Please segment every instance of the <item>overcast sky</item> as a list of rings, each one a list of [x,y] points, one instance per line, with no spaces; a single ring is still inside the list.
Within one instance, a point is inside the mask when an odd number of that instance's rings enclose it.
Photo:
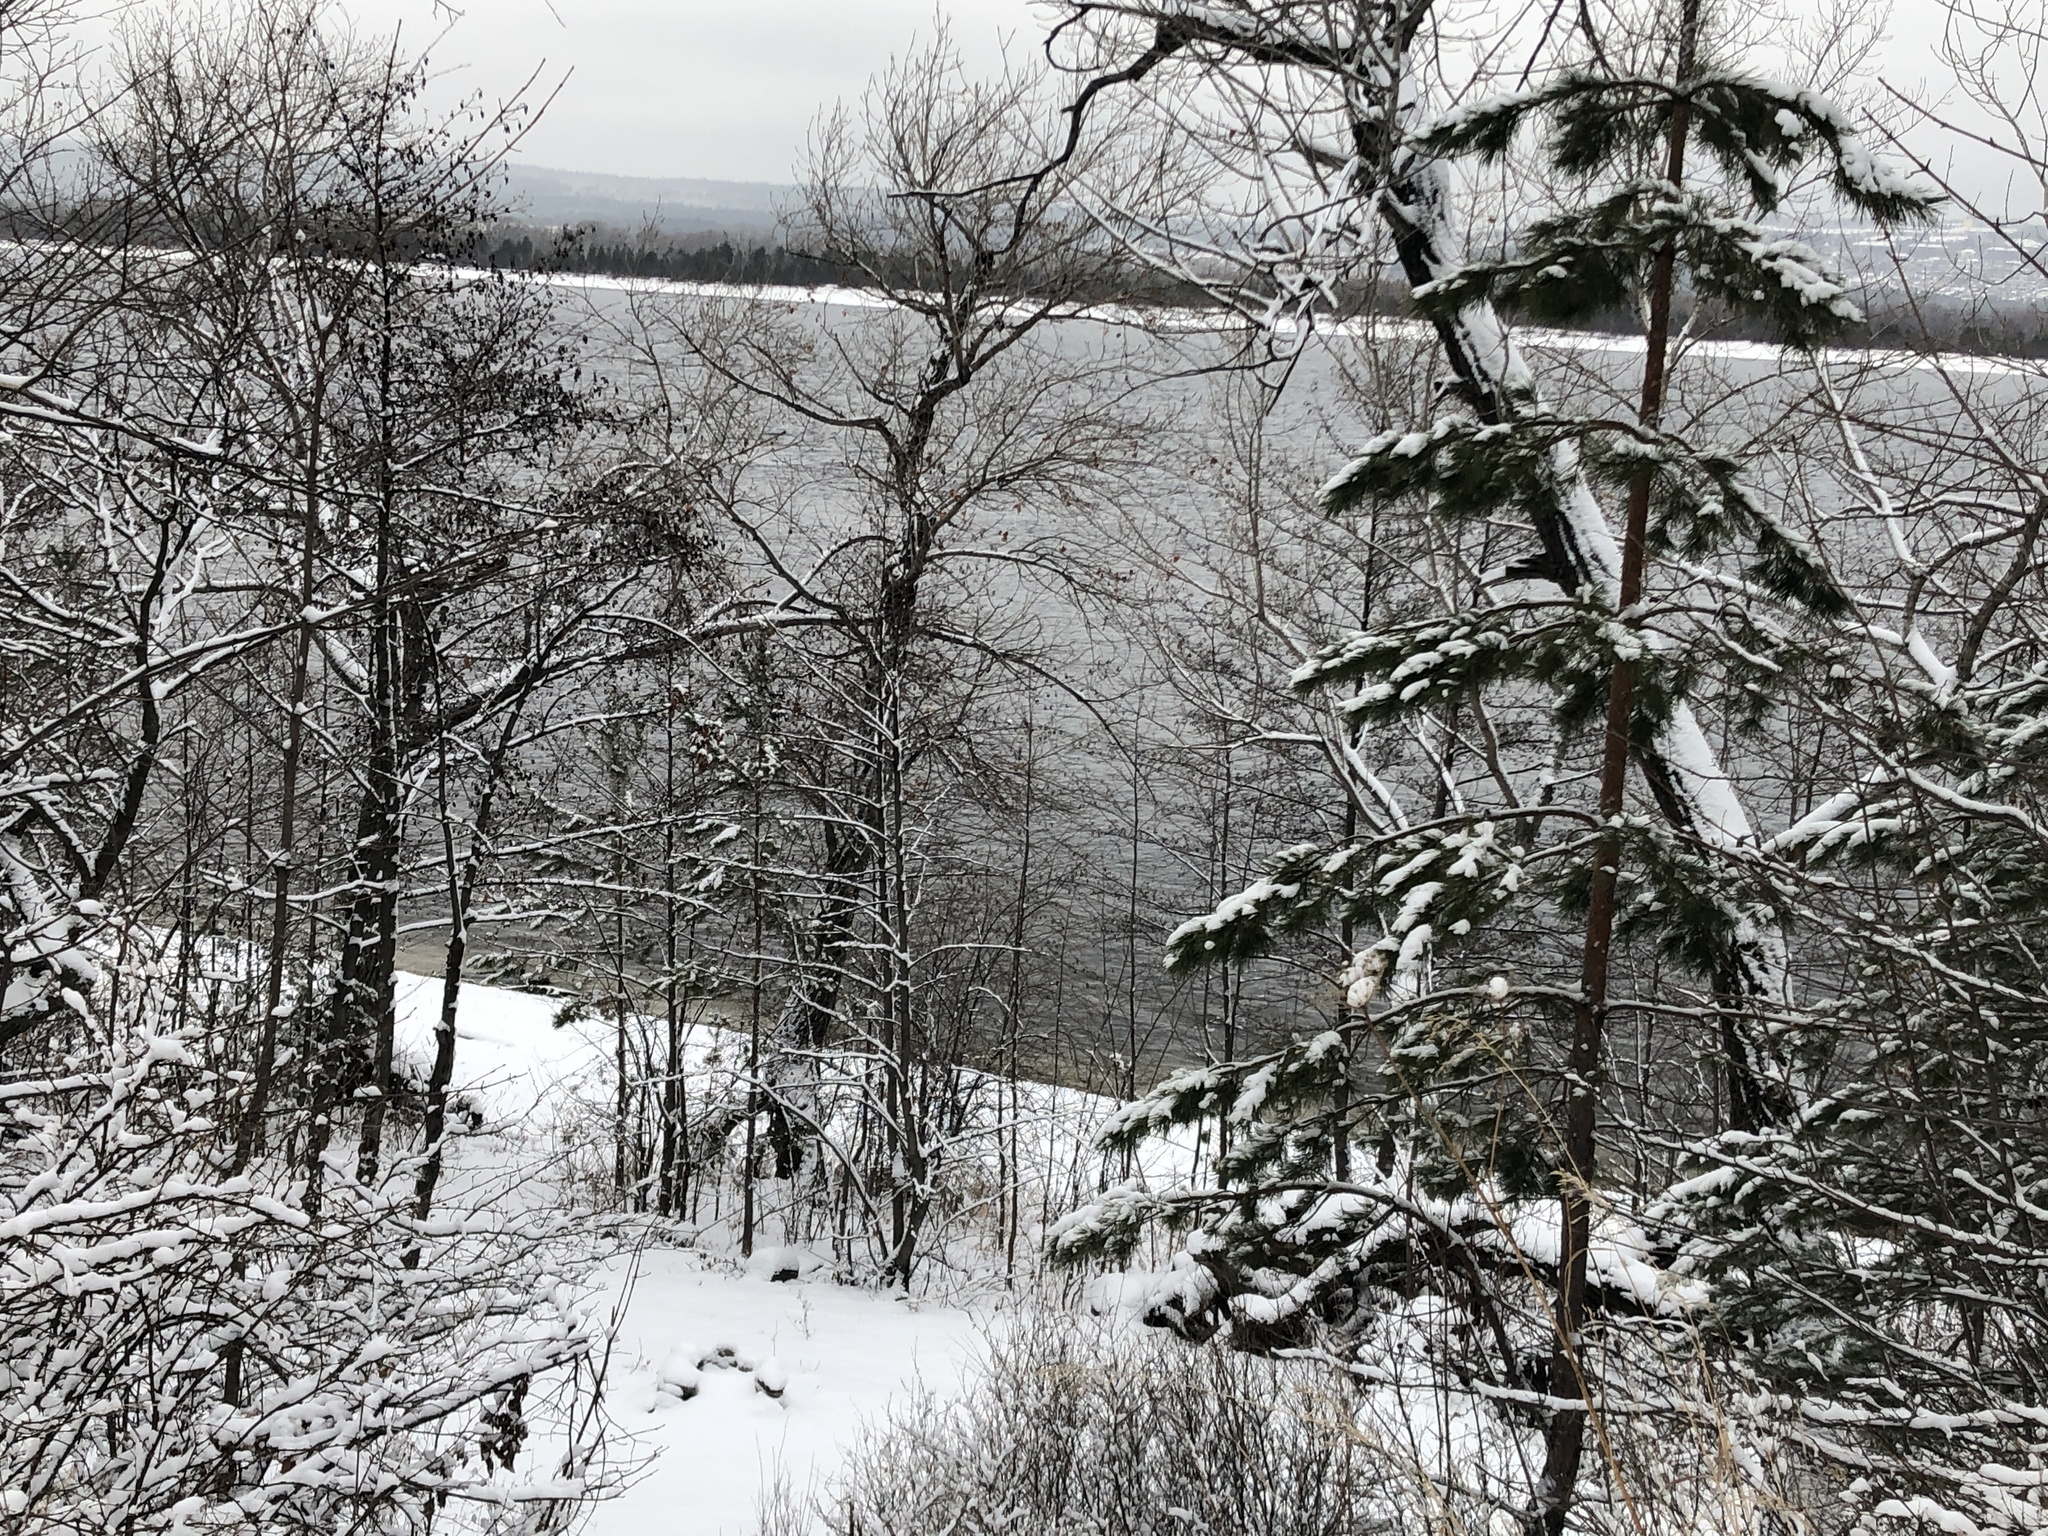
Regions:
[[[452,78],[497,97],[508,93],[538,67],[547,86],[567,82],[525,146],[525,158],[542,165],[626,174],[786,182],[809,123],[822,104],[853,94],[916,36],[929,36],[940,9],[950,17],[955,41],[972,68],[997,71],[1005,35],[1019,48],[1034,47],[1040,24],[1024,0],[847,0],[461,0],[456,21],[430,0],[345,0],[343,9],[377,32],[399,24],[413,49],[438,38],[431,55]]]
[[[503,98],[539,69],[543,90],[561,85],[558,97],[526,142],[523,157],[533,164],[624,174],[786,182],[810,122],[822,104],[858,94],[865,82],[944,14],[969,67],[994,73],[1001,65],[1005,43],[1019,53],[1036,49],[1047,14],[1027,0],[685,0],[454,0],[351,0],[340,0],[340,9],[377,33],[399,26],[410,50],[431,47],[446,90],[472,89]],[[1895,0],[1881,75],[1906,88],[1925,78],[1939,10],[1932,0]],[[1829,0],[1775,0],[1796,10]]]

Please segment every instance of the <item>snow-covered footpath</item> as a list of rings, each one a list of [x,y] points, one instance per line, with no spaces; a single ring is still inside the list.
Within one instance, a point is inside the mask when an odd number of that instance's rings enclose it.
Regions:
[[[980,1319],[970,1310],[834,1284],[817,1274],[816,1260],[788,1249],[764,1249],[746,1266],[668,1242],[649,1242],[615,1255],[600,1268],[598,1305],[615,1323],[605,1402],[617,1433],[607,1460],[636,1468],[630,1487],[597,1506],[586,1529],[594,1536],[751,1536],[763,1493],[778,1483],[800,1498],[832,1471],[865,1424],[881,1418],[900,1395],[921,1387],[942,1393],[958,1386],[973,1357]],[[493,1199],[545,1198],[566,1171],[560,1127],[572,1094],[607,1067],[603,1042],[572,1025],[557,1028],[551,999],[467,984],[458,1014],[457,1088],[473,1096],[499,1131],[465,1143],[470,1188],[498,1190]],[[425,1057],[439,1000],[439,980],[400,978],[401,1048]]]

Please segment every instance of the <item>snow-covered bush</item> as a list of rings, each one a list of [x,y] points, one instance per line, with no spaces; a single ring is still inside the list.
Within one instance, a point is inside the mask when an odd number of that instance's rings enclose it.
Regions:
[[[1430,1517],[1424,1485],[1405,1470],[1400,1450],[1371,1443],[1355,1431],[1344,1382],[1319,1364],[1197,1349],[1154,1335],[1064,1316],[1028,1313],[997,1322],[972,1385],[957,1400],[926,1393],[904,1404],[850,1455],[844,1474],[811,1514],[772,1510],[763,1523],[767,1536],[801,1536],[814,1516],[824,1529],[867,1536],[974,1536],[1001,1531],[1006,1536],[1164,1536],[1168,1532],[1242,1536],[1352,1536],[1412,1521],[1421,1530]]]
[[[205,1063],[209,1053],[196,1031],[158,1034],[118,1021],[103,1046],[75,1054],[54,1074],[0,1082],[0,1500],[11,1532],[424,1530],[436,1520],[480,1528],[550,1522],[588,1491],[577,1450],[532,1476],[514,1472],[533,1404],[572,1407],[599,1329],[564,1266],[563,1233],[547,1221],[451,1214],[416,1224],[399,1193],[361,1187],[335,1166],[317,1219],[277,1163],[233,1164],[232,1083]]]

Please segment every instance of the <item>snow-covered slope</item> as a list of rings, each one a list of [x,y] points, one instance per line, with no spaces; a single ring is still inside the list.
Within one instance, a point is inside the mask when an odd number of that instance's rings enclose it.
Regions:
[[[832,1470],[865,1423],[880,1418],[898,1395],[918,1384],[942,1392],[958,1384],[984,1316],[968,1310],[832,1283],[813,1255],[765,1246],[750,1264],[682,1244],[673,1232],[653,1227],[601,1267],[599,1307],[611,1314],[616,1337],[607,1372],[606,1408],[620,1435],[607,1452],[611,1464],[637,1466],[631,1486],[594,1509],[590,1536],[752,1536],[763,1491],[779,1482],[800,1498]],[[450,1183],[489,1203],[546,1200],[561,1186],[562,1134],[574,1094],[602,1100],[610,1067],[605,1019],[559,1024],[556,999],[467,984],[458,1011],[455,1087],[487,1118],[490,1133],[465,1139],[456,1151]],[[438,979],[400,975],[400,1049],[417,1062],[428,1058],[441,995]],[[714,1049],[719,1031],[699,1030],[692,1055]],[[706,1246],[722,1247],[723,1232],[712,1232]],[[805,1278],[775,1280],[792,1268]]]

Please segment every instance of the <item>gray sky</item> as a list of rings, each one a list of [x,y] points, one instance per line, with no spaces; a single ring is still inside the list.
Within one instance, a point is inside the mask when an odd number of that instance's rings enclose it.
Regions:
[[[530,163],[584,171],[787,182],[809,125],[822,105],[858,94],[868,79],[945,16],[969,68],[992,73],[1001,67],[1005,42],[1017,54],[1037,49],[1046,15],[1028,0],[339,0],[337,8],[376,33],[399,27],[410,51],[430,46],[447,95],[473,90],[501,99],[539,69],[539,91],[562,88],[522,151]],[[1929,77],[1941,8],[1931,0],[1892,0],[1889,32],[1874,74],[1909,91]],[[1739,0],[1762,14],[1811,17],[1846,0]],[[1497,0],[1464,0],[1456,8],[1482,18]],[[2031,185],[2016,194],[2025,206],[2037,206],[2043,192]]]
[[[866,81],[917,36],[929,36],[940,10],[949,15],[956,44],[972,68],[995,72],[1006,33],[1017,48],[1034,47],[1040,26],[1023,0],[757,0],[458,0],[458,20],[429,0],[344,0],[341,9],[375,32],[403,24],[403,36],[414,50],[438,38],[431,55],[448,75],[446,82],[503,97],[539,66],[549,87],[568,76],[560,95],[525,144],[525,157],[535,163],[587,171],[785,182],[811,119],[822,104],[858,93]]]

